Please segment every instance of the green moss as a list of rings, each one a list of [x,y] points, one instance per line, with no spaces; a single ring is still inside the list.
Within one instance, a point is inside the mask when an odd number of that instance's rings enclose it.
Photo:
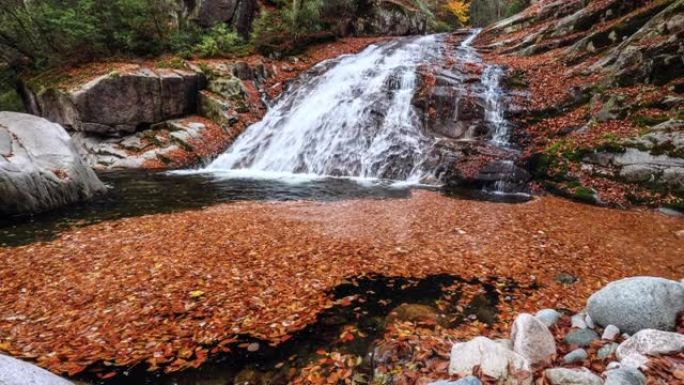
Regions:
[[[648,127],[657,125],[666,121],[670,119],[667,117],[656,117],[644,115],[637,115],[633,120],[633,122],[637,125],[641,127]]]
[[[186,69],[186,64],[182,59],[175,57],[177,58],[173,58],[162,60],[157,61],[155,64],[157,68],[182,69]]]
[[[592,189],[582,186],[574,187],[573,198],[583,202],[596,203],[596,197],[595,193]]]

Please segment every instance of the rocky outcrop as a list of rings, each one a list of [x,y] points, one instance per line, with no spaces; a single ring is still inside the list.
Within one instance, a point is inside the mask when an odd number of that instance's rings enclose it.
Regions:
[[[428,19],[430,15],[426,11],[416,7],[415,2],[411,2],[392,0],[379,0],[376,4],[371,15],[367,20],[362,19],[358,22],[363,24],[365,20],[365,27],[360,28],[364,34],[391,35],[399,36],[425,33],[428,29]]]
[[[55,375],[43,369],[29,363],[15,359],[11,357],[0,354],[0,384],[5,385],[74,385],[73,383]]]
[[[674,330],[678,314],[684,311],[684,285],[678,282],[655,277],[633,277],[613,282],[591,296],[588,301],[587,308],[589,314],[598,324],[606,326],[615,324],[621,331],[631,334],[646,328],[666,330]]]
[[[34,213],[53,209],[79,201],[88,199],[106,189],[93,172],[81,159],[72,140],[64,129],[59,125],[31,115],[7,112],[0,112],[0,213],[7,215],[23,213]]]
[[[35,89],[29,86],[26,93],[33,102],[28,104],[30,113],[44,117],[70,130],[106,136],[120,136],[133,133],[163,121],[188,115],[196,111],[198,90],[202,88],[202,74],[185,70],[159,69],[137,66],[128,67],[112,71],[87,82],[63,89],[58,87]]]
[[[252,24],[258,10],[258,2],[255,0],[194,0],[194,1],[182,1],[183,10],[182,14],[188,19],[196,22],[201,26],[205,28],[209,28],[222,23],[233,28],[244,36],[248,35],[251,30]]]

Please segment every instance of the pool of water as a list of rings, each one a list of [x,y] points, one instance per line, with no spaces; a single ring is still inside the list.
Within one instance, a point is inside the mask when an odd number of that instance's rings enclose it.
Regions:
[[[71,228],[103,221],[150,214],[166,213],[200,208],[222,203],[238,201],[285,201],[300,200],[331,201],[351,199],[393,199],[409,197],[413,188],[438,190],[438,187],[412,185],[380,180],[339,178],[298,175],[261,175],[234,173],[225,174],[213,173],[181,172],[177,173],[130,171],[99,174],[100,179],[110,187],[108,192],[88,202],[72,205],[65,208],[37,215],[26,215],[0,219],[0,246],[11,247],[51,239],[61,232]],[[459,190],[449,190],[446,194],[458,199],[488,200],[509,203],[516,203],[528,200],[527,196],[493,194],[481,191],[463,189]]]

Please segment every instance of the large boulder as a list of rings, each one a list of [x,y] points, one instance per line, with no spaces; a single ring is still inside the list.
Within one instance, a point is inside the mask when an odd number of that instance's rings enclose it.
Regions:
[[[453,375],[465,376],[472,375],[476,368],[479,367],[483,374],[497,379],[501,384],[512,385],[528,385],[532,383],[532,375],[529,361],[524,357],[506,348],[502,345],[485,337],[477,337],[468,342],[455,344],[452,348],[450,360],[449,373]]]
[[[104,186],[90,168],[85,165],[66,131],[59,125],[31,115],[9,112],[0,112],[0,213],[5,214],[32,213],[53,209],[82,200],[88,199],[105,190]]]
[[[518,316],[513,325],[512,330],[513,350],[517,353],[528,359],[533,364],[542,362],[552,357],[556,354],[556,346],[554,337],[544,323],[530,314],[523,313]]]
[[[587,305],[587,310],[592,320],[603,326],[614,325],[624,332],[632,334],[644,329],[674,330],[676,323],[677,314],[684,311],[684,285],[678,282],[656,277],[632,277],[609,283],[606,287],[593,294],[589,299]]]
[[[195,113],[197,106],[197,96],[203,82],[202,75],[194,71],[167,69],[155,69],[137,66],[128,66],[98,77],[86,83],[63,89],[58,86],[41,89],[35,89],[29,86],[26,92],[32,101],[28,105],[30,112],[62,125],[67,129],[109,136],[118,136],[133,133],[154,124]]]
[[[684,351],[684,335],[682,334],[651,329],[646,329],[637,333],[620,344],[616,351],[617,358],[621,360],[624,366],[627,364],[632,364],[627,366],[639,367],[648,361],[648,356],[652,356],[665,355],[682,352]]]
[[[74,384],[45,370],[29,363],[0,354],[0,384],[5,385],[72,385]]]

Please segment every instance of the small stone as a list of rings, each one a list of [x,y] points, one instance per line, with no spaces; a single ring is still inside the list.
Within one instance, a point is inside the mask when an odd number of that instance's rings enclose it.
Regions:
[[[620,331],[619,328],[614,325],[608,325],[604,330],[601,338],[605,340],[608,340],[613,341],[620,335]]]
[[[587,328],[587,324],[586,324],[584,315],[582,314],[576,314],[571,317],[572,328],[585,329]]]
[[[427,385],[482,385],[482,383],[477,377],[470,375],[467,376],[462,378],[456,381],[444,380],[442,380],[430,383]]]
[[[260,348],[260,344],[255,342],[248,345],[247,350],[249,352],[257,352]]]
[[[604,359],[610,356],[616,351],[619,344],[612,342],[601,347],[597,352],[597,357],[600,359]]]
[[[564,341],[566,344],[581,347],[586,347],[590,345],[594,340],[598,339],[598,334],[594,331],[590,329],[575,329],[570,332],[565,336]]]
[[[595,329],[596,325],[595,324],[589,315],[587,314],[584,321],[588,328],[593,329]]]
[[[616,361],[613,361],[607,364],[609,365],[606,366],[606,370],[620,369],[621,365],[620,363]]]
[[[530,314],[524,313],[518,316],[514,322],[512,329],[511,339],[513,340],[514,351],[526,358],[533,364],[541,362],[556,354],[556,348],[554,336],[550,332],[545,324]]]
[[[567,354],[563,357],[563,362],[566,364],[578,363],[583,361],[588,358],[588,353],[583,349],[579,348],[574,350]]]
[[[646,378],[643,373],[636,369],[613,369],[615,370],[610,370],[605,373],[606,380],[604,385],[645,385],[646,381]]]
[[[680,230],[675,233],[677,237],[678,238],[684,240],[684,229],[682,230]]]
[[[573,369],[563,368],[554,368],[552,369],[548,369],[544,371],[544,375],[551,385],[603,385],[603,382],[601,378],[586,368]]]
[[[545,324],[549,328],[553,326],[557,323],[561,316],[559,312],[553,309],[545,309],[538,311],[535,315],[535,317]]]
[[[563,272],[556,275],[555,280],[557,282],[565,285],[569,285],[573,284],[578,281],[578,278],[573,275],[566,272]]]

